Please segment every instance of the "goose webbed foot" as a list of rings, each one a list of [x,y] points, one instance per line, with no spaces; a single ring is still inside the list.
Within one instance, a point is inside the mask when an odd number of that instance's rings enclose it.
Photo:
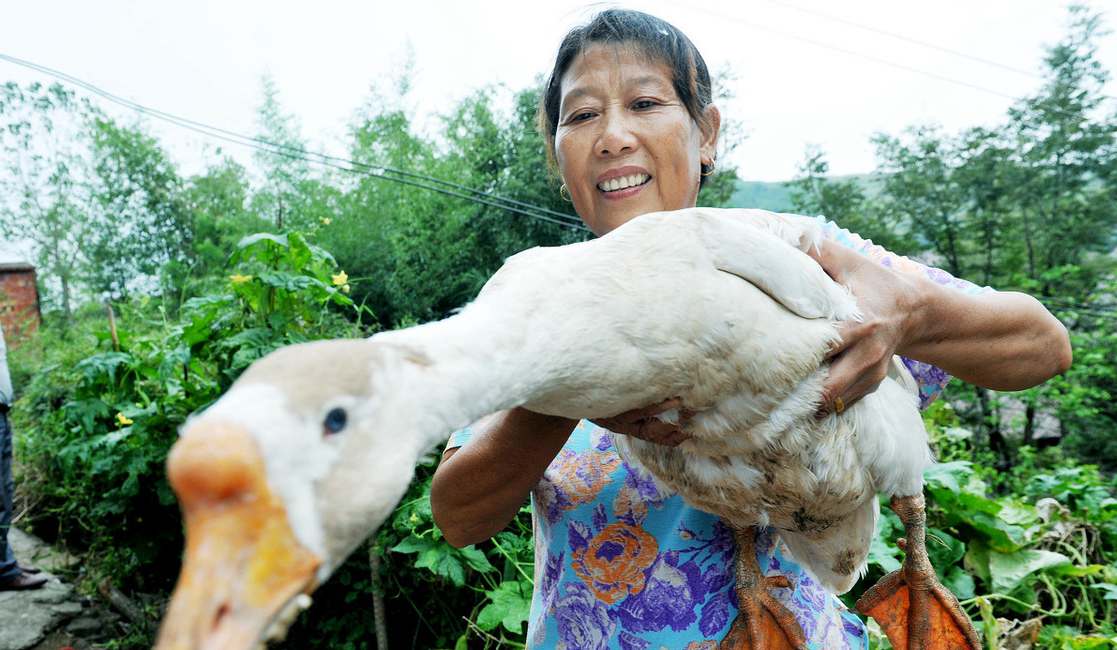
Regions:
[[[807,647],[803,633],[793,614],[781,603],[772,596],[769,590],[773,588],[791,588],[788,578],[784,576],[763,576],[757,562],[755,548],[756,528],[747,528],[734,531],[738,547],[735,591],[737,596],[739,612],[727,636],[719,643],[719,650],[801,650]]]
[[[900,542],[906,553],[902,568],[885,576],[859,599],[856,606],[859,612],[875,619],[897,650],[978,650],[982,647],[976,632],[956,597],[939,582],[927,554],[925,542],[926,522],[923,496],[893,496],[891,506],[905,526],[906,537]]]

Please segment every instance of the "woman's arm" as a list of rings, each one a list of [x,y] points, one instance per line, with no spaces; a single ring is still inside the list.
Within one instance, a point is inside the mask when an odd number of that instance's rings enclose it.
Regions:
[[[449,544],[460,547],[486,540],[502,529],[513,519],[567,439],[577,422],[573,420],[540,414],[521,408],[495,413],[473,425],[474,434],[468,445],[446,450],[432,480],[430,500],[434,519]]]
[[[516,408],[494,414],[472,425],[473,434],[467,446],[447,448],[432,480],[431,502],[434,519],[449,543],[459,547],[483,541],[502,529],[511,521],[569,437],[577,421]],[[663,402],[608,418],[596,419],[595,423],[612,431],[671,446],[679,445],[686,437],[677,426],[657,419],[655,415],[679,407],[678,400],[670,399]],[[684,409],[679,416],[684,420],[690,415]]]
[[[1066,370],[1072,361],[1069,338],[1064,327],[1037,300],[1020,293],[987,291],[974,296],[936,283],[921,275],[894,271],[839,243],[825,240],[819,250],[811,253],[830,275],[853,291],[865,317],[862,323],[847,323],[843,329],[841,346],[834,351],[831,372],[824,391],[828,407],[839,396],[847,406],[874,389],[884,377],[892,354],[899,354],[934,365],[966,381],[997,390],[1018,390],[1030,387]]]

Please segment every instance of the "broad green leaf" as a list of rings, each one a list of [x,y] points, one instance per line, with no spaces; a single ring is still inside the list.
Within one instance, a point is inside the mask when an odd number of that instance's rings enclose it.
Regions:
[[[868,563],[877,565],[886,573],[900,569],[902,553],[896,544],[896,538],[903,536],[903,527],[897,515],[889,509],[881,509],[881,515],[877,522],[877,531],[871,542],[868,558]]]
[[[989,557],[990,553],[988,546],[979,540],[970,541],[964,560],[964,566],[966,570],[976,575],[983,580],[986,585],[991,584],[990,563]]]
[[[131,435],[133,428],[129,426],[113,432],[102,435],[97,438],[94,443],[99,446],[104,446],[109,448],[113,447],[118,443]]]
[[[962,568],[957,566],[951,566],[942,581],[943,585],[948,589],[960,600],[965,600],[971,598],[976,594],[976,590],[974,578]]]
[[[237,250],[243,250],[261,241],[268,241],[285,248],[288,246],[287,237],[284,235],[277,235],[269,233],[259,233],[243,237],[236,245]]]
[[[1106,565],[1093,564],[1084,566],[1074,565],[1067,565],[1054,568],[1052,571],[1058,574],[1073,577],[1081,577],[1093,575],[1097,575],[1105,571]]]
[[[410,535],[391,548],[391,551],[407,554],[418,553],[414,566],[421,568],[426,568],[437,575],[450,579],[457,587],[465,584],[466,563],[472,569],[483,572],[494,570],[482,552],[471,546],[464,549],[457,549],[443,541]]]
[[[305,275],[280,271],[266,271],[258,274],[259,279],[263,284],[295,293],[302,291],[312,286],[325,290],[327,286],[319,280]]]
[[[978,531],[983,539],[994,549],[1003,552],[1012,552],[1023,548],[1029,541],[1028,530],[1003,519],[1001,515],[1004,506],[999,502],[978,494],[971,493],[968,489],[956,493],[941,489],[931,488],[935,501],[944,514],[948,525],[955,526],[964,524]],[[1014,512],[1011,516],[1016,517],[1018,513]]]
[[[1038,516],[1034,507],[1026,504],[1005,499],[1001,501],[1002,507],[999,513],[1000,519],[1009,524],[1025,526],[1031,525],[1038,520]]]
[[[941,580],[949,568],[965,555],[965,544],[948,533],[938,529],[932,528],[927,530],[926,537],[926,546],[930,560]]]
[[[871,542],[868,558],[868,563],[878,565],[885,573],[889,573],[900,568],[902,552],[895,546],[886,543],[879,537],[874,537]]]
[[[953,461],[946,463],[936,463],[927,468],[924,472],[924,481],[928,487],[941,489],[956,493],[961,492],[961,487],[972,472],[972,464],[967,461]]]
[[[974,434],[970,429],[959,427],[947,427],[942,430],[943,435],[954,440],[968,440],[973,438]]]
[[[416,568],[426,568],[437,575],[451,580],[455,586],[462,587],[465,583],[465,569],[461,561],[457,558],[452,546],[444,543],[439,546],[433,546],[420,552],[415,563]]]
[[[1117,585],[1108,583],[1097,583],[1091,586],[1096,589],[1102,590],[1104,594],[1103,598],[1106,600],[1117,601]]]
[[[1002,553],[995,551],[989,552],[989,568],[992,580],[993,590],[998,593],[1007,594],[1017,587],[1025,578],[1035,572],[1050,568],[1066,565],[1072,562],[1064,555],[1049,551],[1029,549],[1017,551],[1012,553]]]
[[[477,626],[484,630],[491,630],[501,624],[510,632],[517,634],[522,633],[522,624],[528,620],[530,610],[531,586],[518,581],[504,581],[495,590],[486,592],[486,596],[490,601],[480,612],[477,619]]]
[[[471,545],[457,550],[458,552],[466,562],[473,570],[484,573],[496,570],[490,563],[485,554],[474,546]]]
[[[421,552],[430,548],[434,544],[429,539],[418,537],[412,535],[406,538],[402,541],[391,548],[390,551],[407,554]]]
[[[986,536],[988,542],[993,549],[1002,552],[1013,552],[1024,547],[1028,541],[1027,531],[1020,527],[1003,521],[998,516],[985,513],[976,513],[968,518],[962,519],[968,523]]]

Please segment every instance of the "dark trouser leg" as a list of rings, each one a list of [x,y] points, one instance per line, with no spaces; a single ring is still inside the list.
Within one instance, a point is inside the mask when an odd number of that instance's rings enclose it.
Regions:
[[[11,548],[8,542],[8,534],[13,514],[12,509],[12,502],[14,490],[14,480],[12,474],[12,430],[6,414],[0,414],[0,580],[16,577],[21,573]]]

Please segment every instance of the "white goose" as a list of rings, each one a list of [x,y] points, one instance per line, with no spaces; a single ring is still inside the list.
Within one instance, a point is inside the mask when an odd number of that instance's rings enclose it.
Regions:
[[[684,425],[693,437],[674,449],[618,435],[622,449],[696,506],[719,515],[741,532],[737,584],[742,613],[723,647],[772,648],[802,646],[802,635],[792,617],[765,591],[781,581],[762,578],[752,557],[750,525],[777,527],[798,560],[835,593],[848,590],[863,571],[875,523],[878,491],[889,493],[909,532],[906,566],[877,586],[865,605],[879,610],[908,609],[908,584],[913,616],[885,623],[897,648],[977,647],[976,637],[953,597],[936,582],[922,546],[922,473],[931,461],[909,374],[900,365],[881,386],[841,415],[816,420],[828,348],[838,339],[837,321],[858,317],[854,299],[803,252],[819,241],[816,220],[753,210],[695,209],[639,216],[600,239],[562,247],[533,249],[510,258],[462,313],[445,320],[360,340],[322,341],[282,349],[255,363],[215,405],[187,423],[167,465],[185,514],[187,543],[183,571],[160,635],[158,648],[252,648],[270,632],[282,631],[310,594],[389,514],[409,484],[418,456],[482,415],[517,406],[570,418],[602,418],[674,397],[695,414]]]

